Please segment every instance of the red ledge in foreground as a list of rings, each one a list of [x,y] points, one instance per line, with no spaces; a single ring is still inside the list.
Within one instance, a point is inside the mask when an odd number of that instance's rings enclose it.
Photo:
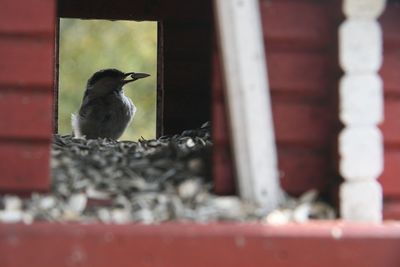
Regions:
[[[273,226],[257,224],[235,224],[231,223],[209,224],[192,224],[169,223],[158,225],[143,225],[135,224],[125,225],[36,223],[32,225],[12,224],[0,224],[0,267],[50,267],[73,266],[98,267],[131,267],[152,266],[175,267],[222,266],[305,267],[400,267],[400,222],[387,222],[381,225],[376,224],[358,224],[338,222],[323,222],[321,223],[295,224],[280,226]]]

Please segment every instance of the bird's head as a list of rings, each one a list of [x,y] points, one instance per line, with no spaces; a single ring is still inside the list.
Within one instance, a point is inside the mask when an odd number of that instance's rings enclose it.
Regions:
[[[139,73],[131,72],[125,73],[119,70],[115,69],[105,69],[98,71],[92,75],[89,79],[87,83],[87,88],[98,90],[104,90],[117,91],[122,90],[122,88],[125,84],[150,76],[149,74],[143,73]]]

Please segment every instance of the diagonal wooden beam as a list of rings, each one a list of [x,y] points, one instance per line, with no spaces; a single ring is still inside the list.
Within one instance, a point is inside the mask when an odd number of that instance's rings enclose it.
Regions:
[[[220,46],[222,54],[226,91],[228,101],[230,125],[232,135],[238,185],[240,195],[243,199],[258,205],[269,210],[276,208],[279,202],[281,191],[278,180],[277,160],[268,82],[258,0],[229,1],[223,0],[214,0],[216,17],[219,33]]]

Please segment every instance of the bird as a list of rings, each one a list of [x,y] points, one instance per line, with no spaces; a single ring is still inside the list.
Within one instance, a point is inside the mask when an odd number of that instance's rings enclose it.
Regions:
[[[123,133],[132,120],[136,112],[136,108],[131,99],[124,94],[123,86],[134,81],[150,76],[151,74],[130,72],[125,73],[117,69],[108,68],[100,70],[94,73],[88,80],[81,105],[77,114],[72,114],[71,121],[73,132],[73,136],[79,138],[93,139],[102,138],[108,138],[116,140],[121,137]]]

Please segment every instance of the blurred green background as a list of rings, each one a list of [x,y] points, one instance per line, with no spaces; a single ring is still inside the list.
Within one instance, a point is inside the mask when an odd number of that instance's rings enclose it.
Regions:
[[[71,124],[71,113],[76,113],[81,103],[87,80],[95,71],[106,68],[116,68],[124,72],[144,72],[152,75],[148,78],[131,83],[124,87],[126,95],[131,98],[137,109],[134,119],[120,140],[136,140],[140,138],[150,139],[155,137],[156,121],[156,106],[157,26],[156,22],[108,21],[100,20],[61,19],[60,24],[59,57],[59,134],[68,134],[72,133]]]

